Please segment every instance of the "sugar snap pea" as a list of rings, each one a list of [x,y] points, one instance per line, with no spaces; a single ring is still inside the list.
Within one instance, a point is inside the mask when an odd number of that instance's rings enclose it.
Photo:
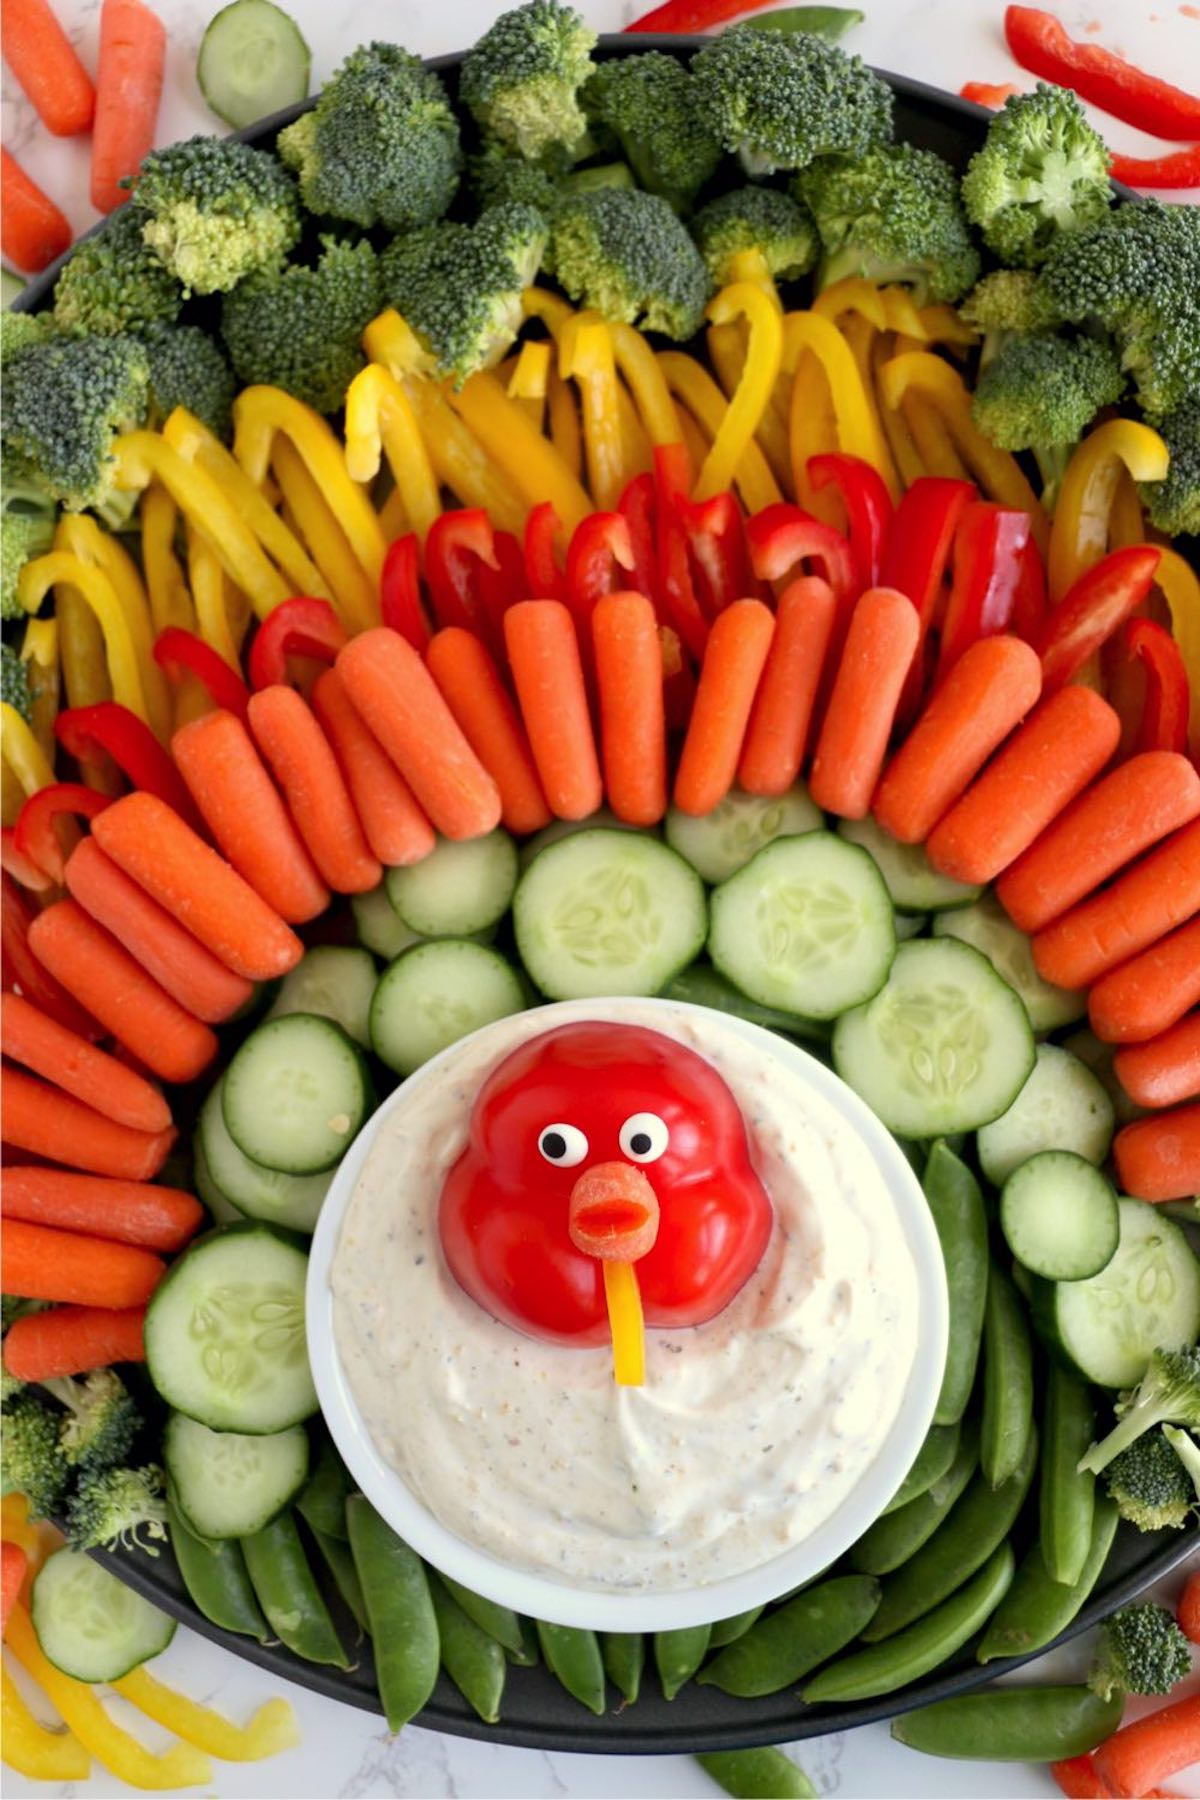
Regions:
[[[880,1516],[885,1518],[925,1492],[948,1471],[953,1462],[958,1449],[961,1435],[961,1420],[949,1425],[932,1425],[908,1472],[897,1491]]]
[[[906,1713],[892,1722],[891,1735],[900,1742],[928,1754],[952,1758],[1054,1762],[1085,1754],[1111,1735],[1120,1722],[1124,1697],[1119,1692],[1106,1702],[1082,1686],[1015,1687],[1005,1686],[944,1700]]]
[[[353,1483],[333,1444],[326,1435],[322,1440],[315,1467],[296,1501],[296,1509],[311,1529],[347,1542],[346,1502],[353,1490]]]
[[[711,1623],[699,1626],[657,1632],[654,1641],[654,1655],[664,1697],[672,1701],[700,1667],[708,1648],[711,1634]]]
[[[626,1704],[633,1705],[638,1699],[645,1658],[645,1639],[642,1633],[604,1633],[601,1639],[602,1660],[606,1674],[621,1694]]]
[[[605,1709],[605,1676],[598,1637],[594,1631],[537,1621],[537,1632],[546,1665],[568,1692],[596,1715],[602,1715]]]
[[[442,1666],[476,1713],[485,1723],[495,1724],[499,1718],[508,1665],[501,1644],[471,1619],[434,1572],[428,1571],[427,1577],[437,1625]]]
[[[370,1630],[363,1593],[348,1542],[310,1527],[310,1533],[329,1569],[339,1593],[361,1631],[368,1634]]]
[[[865,15],[860,10],[820,5],[802,5],[784,8],[749,19],[745,23],[756,30],[769,30],[817,35],[834,42],[853,27],[861,23]]]
[[[867,1575],[838,1577],[807,1590],[759,1621],[748,1633],[722,1650],[700,1674],[699,1681],[740,1697],[760,1696],[781,1691],[829,1659],[859,1635],[879,1604],[880,1585]]]
[[[213,1623],[226,1630],[267,1642],[272,1632],[254,1594],[241,1547],[236,1540],[206,1540],[193,1533],[168,1496],[168,1521],[172,1547],[186,1591],[200,1612]]]
[[[977,1421],[968,1418],[962,1425],[959,1444],[954,1459],[944,1475],[933,1482],[927,1490],[894,1513],[881,1516],[852,1547],[848,1556],[852,1567],[864,1573],[882,1575],[899,1568],[931,1538],[948,1515],[977,1469],[979,1437]]]
[[[443,1575],[440,1579],[460,1607],[475,1624],[502,1645],[505,1650],[515,1656],[522,1652],[524,1642],[519,1616],[510,1609],[475,1593]]]
[[[256,1597],[273,1631],[288,1648],[306,1661],[349,1669],[351,1661],[342,1645],[315,1579],[291,1511],[286,1511],[258,1532],[241,1541],[247,1569]]]
[[[944,1663],[977,1632],[1002,1599],[1013,1578],[1014,1559],[1010,1544],[1005,1540],[967,1584],[914,1623],[880,1643],[849,1653],[823,1670],[802,1690],[805,1703],[858,1700],[889,1693],[918,1679]]]
[[[541,1661],[539,1640],[535,1623],[531,1619],[521,1616],[519,1620],[521,1642],[519,1649],[507,1649],[506,1654],[509,1661],[516,1666],[529,1667],[535,1666]]]
[[[946,1365],[933,1419],[937,1425],[949,1425],[962,1417],[974,1384],[982,1334],[989,1269],[986,1216],[980,1187],[968,1167],[943,1139],[933,1144],[925,1168],[923,1187],[940,1241],[946,1271],[949,1299],[949,1329]]]
[[[761,1605],[714,1623],[711,1629],[709,1648],[716,1649],[734,1642],[753,1626],[764,1610]]]
[[[374,1648],[379,1692],[390,1731],[396,1732],[423,1707],[433,1690],[439,1670],[438,1630],[425,1567],[414,1551],[398,1537],[360,1494],[347,1501],[346,1514],[351,1550],[364,1594]]]
[[[1035,1542],[1020,1565],[1011,1588],[990,1621],[976,1656],[982,1664],[997,1658],[1033,1652],[1052,1642],[1071,1623],[1093,1589],[1104,1566],[1115,1535],[1119,1517],[1115,1503],[1103,1494],[1097,1498],[1085,1562],[1075,1583],[1067,1585],[1051,1577],[1046,1565],[1042,1543]]]
[[[1057,1583],[1071,1585],[1080,1579],[1092,1543],[1096,1476],[1077,1467],[1095,1436],[1095,1412],[1088,1387],[1070,1372],[1053,1365],[1048,1373],[1040,1474],[1039,1537],[1047,1573]]]
[[[983,1340],[984,1384],[980,1460],[983,1476],[997,1489],[1020,1467],[1033,1427],[1033,1380],[1032,1345],[1026,1312],[1009,1277],[993,1263],[988,1279]]]
[[[725,1792],[737,1800],[815,1800],[819,1792],[801,1769],[778,1749],[771,1746],[745,1750],[703,1753],[695,1759]]]

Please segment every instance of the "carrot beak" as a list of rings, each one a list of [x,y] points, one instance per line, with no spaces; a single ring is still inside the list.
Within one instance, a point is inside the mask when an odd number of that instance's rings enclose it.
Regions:
[[[574,1246],[602,1262],[613,1352],[614,1376],[619,1385],[642,1385],[645,1377],[644,1326],[635,1262],[652,1248],[658,1233],[660,1215],[658,1199],[649,1181],[641,1171],[621,1161],[592,1166],[576,1181],[569,1202],[568,1231]]]

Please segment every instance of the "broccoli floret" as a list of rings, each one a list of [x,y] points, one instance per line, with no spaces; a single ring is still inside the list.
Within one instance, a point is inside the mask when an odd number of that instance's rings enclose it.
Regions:
[[[278,134],[277,149],[284,161],[298,171],[302,200],[310,212],[352,222],[365,229],[378,225],[397,232],[429,224],[446,213],[457,189],[462,163],[458,122],[440,77],[414,56],[395,45],[377,42],[355,49],[326,84],[314,108]]]
[[[1029,335],[1055,329],[1062,321],[1035,271],[1003,269],[985,275],[959,305],[958,312],[964,322],[983,334],[979,363],[982,369],[1015,335]]]
[[[657,51],[615,59],[599,66],[589,82],[584,97],[590,114],[614,135],[640,186],[665,198],[677,211],[687,211],[718,166],[723,147],[703,115],[693,75],[677,58]]]
[[[1180,1528],[1188,1521],[1196,1500],[1185,1468],[1161,1429],[1145,1433],[1110,1462],[1104,1473],[1107,1490],[1117,1505],[1120,1516],[1142,1531]]]
[[[902,144],[876,148],[853,160],[842,157],[821,158],[800,174],[795,185],[800,198],[812,209],[823,250],[818,281],[821,288],[847,277],[863,277],[878,284],[901,283],[912,287],[917,303],[958,301],[979,275],[979,260],[960,201],[957,177],[949,165],[932,152]]]
[[[60,1506],[69,1480],[69,1468],[62,1451],[59,1434],[59,1415],[28,1391],[19,1393],[6,1404],[0,1428],[3,1444],[3,1492],[22,1492],[28,1501],[31,1517],[47,1517]]]
[[[9,642],[5,641],[0,646],[0,698],[5,703],[11,705],[26,723],[30,723],[32,714],[32,698],[26,665]]]
[[[789,195],[771,187],[746,185],[725,193],[702,207],[691,221],[691,232],[713,281],[719,288],[749,272],[776,280],[796,280],[815,265],[819,247],[815,225],[806,207]]]
[[[24,610],[17,596],[18,578],[26,562],[49,551],[55,535],[56,515],[52,512],[33,512],[11,508],[6,504],[0,522],[0,619],[11,619],[23,616]]]
[[[1174,1425],[1164,1425],[1162,1434],[1178,1457],[1194,1488],[1197,1500],[1200,1504],[1200,1444],[1193,1435]]]
[[[727,30],[693,57],[692,67],[701,108],[726,149],[739,155],[748,174],[759,176],[778,170],[800,170],[820,156],[839,154],[856,157],[891,139],[892,91],[860,61],[814,35],[766,32],[744,25]]]
[[[68,1377],[45,1380],[42,1384],[67,1410],[60,1422],[60,1444],[68,1466],[85,1471],[97,1471],[117,1466],[127,1457],[141,1424],[141,1417],[121,1378],[111,1369],[100,1367],[80,1380]]]
[[[323,413],[338,411],[350,382],[364,366],[361,334],[383,305],[379,258],[370,242],[348,243],[324,236],[315,266],[294,265],[250,277],[223,300],[222,332],[240,382],[277,386]],[[457,228],[437,226],[425,229],[437,232]]]
[[[614,161],[575,169],[564,179],[563,191],[573,193],[594,191],[611,188],[632,189],[638,185],[628,164],[621,161]]]
[[[135,206],[122,206],[98,233],[82,240],[58,276],[54,294],[54,319],[61,329],[109,335],[142,328],[161,321],[174,321],[181,309],[184,297],[178,282],[143,238],[144,217]]]
[[[1177,1350],[1157,1349],[1151,1355],[1147,1369],[1138,1387],[1122,1395],[1117,1404],[1118,1422],[1105,1438],[1090,1448],[1079,1464],[1080,1471],[1101,1472],[1117,1454],[1133,1443],[1144,1433],[1163,1423],[1180,1424],[1192,1430],[1200,1429],[1200,1345]]]
[[[1088,1678],[1089,1688],[1106,1701],[1117,1694],[1166,1695],[1191,1671],[1190,1643],[1167,1608],[1150,1602],[1122,1607],[1103,1622],[1096,1658]]]
[[[546,265],[571,297],[600,312],[606,319],[634,323],[683,341],[699,330],[712,287],[702,257],[682,223],[663,198],[636,190],[606,189],[572,194],[561,202],[553,221]]]
[[[549,220],[559,197],[562,184],[571,169],[570,157],[555,146],[539,159],[526,159],[494,144],[489,144],[469,160],[468,169],[471,188],[481,210],[497,205],[514,204],[534,207]]]
[[[186,293],[206,294],[226,291],[251,272],[278,264],[300,237],[300,215],[296,186],[275,156],[230,138],[221,139],[201,135],[150,153],[141,166],[132,199],[142,218],[144,240],[182,285]]]
[[[1100,340],[1043,335],[1012,336],[981,370],[971,402],[973,422],[993,444],[1010,451],[1032,450],[1043,478],[1043,503],[1051,507],[1071,453],[1098,410],[1118,400],[1125,382],[1115,352]]]
[[[985,146],[972,157],[962,183],[962,195],[970,221],[979,228],[989,248],[1005,263],[1030,267],[1042,263],[1060,238],[1105,218],[1112,199],[1108,176],[1109,154],[1100,136],[1090,125],[1074,92],[1039,82],[1034,92],[1011,96],[989,123]]]
[[[594,70],[591,55],[597,38],[578,13],[554,0],[532,0],[500,16],[463,59],[458,94],[487,137],[527,157],[538,158],[553,144],[575,149],[585,134],[587,122],[580,104],[580,91]]]
[[[53,315],[49,313],[32,314],[4,311],[0,316],[0,360],[6,371],[14,359],[28,349],[44,343],[55,336],[56,328]]]
[[[183,406],[224,440],[230,435],[232,406],[237,384],[229,363],[216,342],[206,331],[191,325],[176,326],[163,324],[148,330],[143,336],[149,366],[151,423],[162,424],[178,406]]]
[[[111,336],[57,337],[29,347],[9,363],[5,384],[5,433],[10,444],[22,455],[56,500],[70,510],[102,507],[113,495],[111,443],[117,434],[141,425],[148,411],[149,366],[145,347],[130,335]]]
[[[71,1548],[81,1551],[102,1546],[136,1547],[152,1555],[157,1555],[156,1543],[167,1539],[166,1508],[162,1470],[153,1464],[140,1469],[118,1468],[84,1470],[66,1508],[66,1536]]]
[[[1171,536],[1200,533],[1200,392],[1157,421],[1157,429],[1168,446],[1170,460],[1165,480],[1141,485],[1140,491],[1152,522],[1158,529]]]

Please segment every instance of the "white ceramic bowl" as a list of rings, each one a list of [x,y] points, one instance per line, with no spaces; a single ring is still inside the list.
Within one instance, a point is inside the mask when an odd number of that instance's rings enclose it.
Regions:
[[[788,1040],[725,1014],[721,1023],[766,1049],[854,1129],[883,1174],[912,1254],[918,1290],[918,1336],[913,1365],[898,1412],[873,1461],[835,1514],[799,1543],[760,1566],[698,1589],[605,1593],[573,1586],[501,1562],[446,1528],[381,1457],[364,1423],[336,1351],[330,1274],[344,1215],[377,1132],[415,1089],[443,1078],[444,1066],[460,1044],[430,1061],[396,1090],[370,1120],[344,1159],[328,1192],[312,1244],[306,1300],[308,1347],[321,1409],[336,1445],[362,1491],[392,1528],[436,1568],[481,1595],[526,1615],[565,1625],[620,1631],[656,1631],[703,1624],[767,1602],[813,1578],[844,1552],[875,1519],[899,1486],[929,1429],[947,1352],[948,1306],[943,1260],[931,1216],[912,1168],[892,1138],[861,1100],[830,1069]],[[635,1004],[642,1021],[646,1005],[713,1018],[705,1009],[665,1002],[563,1002],[538,1009],[547,1029],[590,1017],[621,1018],[623,1004]],[[499,1028],[490,1025],[474,1036],[480,1041]]]

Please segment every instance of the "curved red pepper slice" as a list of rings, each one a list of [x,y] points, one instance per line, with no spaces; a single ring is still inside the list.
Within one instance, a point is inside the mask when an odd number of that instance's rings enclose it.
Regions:
[[[44,892],[53,885],[50,877],[28,857],[17,848],[14,826],[0,828],[0,866],[20,886],[35,892]]]
[[[969,647],[980,639],[1007,631],[1014,621],[1018,589],[1023,578],[1025,549],[1032,524],[1028,514],[985,501],[974,501],[963,511],[954,540],[952,585],[940,634],[937,674],[939,681]]]
[[[381,614],[383,624],[399,633],[419,652],[424,653],[432,637],[422,602],[419,574],[420,566],[420,546],[416,533],[408,533],[392,543],[387,552],[381,574]]]
[[[503,617],[509,607],[528,597],[524,554],[521,541],[511,532],[501,529],[494,532],[495,568],[482,562],[478,574],[479,597],[490,627],[491,641],[502,649],[504,644]]]
[[[1185,148],[1163,156],[1142,158],[1113,153],[1111,158],[1110,173],[1112,179],[1134,187],[1161,189],[1191,188],[1200,184],[1200,145],[1190,145]]]
[[[1005,14],[1005,34],[1010,51],[1021,66],[1046,81],[1075,90],[1076,94],[1117,118],[1159,137],[1185,141],[1200,138],[1200,98],[1149,74],[1100,45],[1072,40],[1054,14],[1034,8],[1009,4]]]
[[[530,597],[553,599],[566,603],[569,598],[565,572],[559,567],[554,547],[562,528],[553,502],[545,501],[532,508],[526,521],[523,544],[525,579]]]
[[[944,583],[954,537],[964,509],[977,495],[972,483],[951,478],[922,476],[907,491],[892,514],[885,536],[880,569],[880,584],[907,594],[918,611],[921,635],[903,690],[897,716],[900,725],[910,724],[920,711],[929,673],[929,634],[945,594]]]
[[[1011,83],[990,83],[979,81],[968,81],[959,88],[960,97],[979,105],[995,110],[1001,108],[1007,100],[1022,91],[1019,87]]]
[[[1190,697],[1188,673],[1179,646],[1170,631],[1146,617],[1129,620],[1124,629],[1122,647],[1126,656],[1141,663],[1145,670],[1146,686],[1135,746],[1138,751],[1163,750],[1185,754],[1187,750]]]
[[[630,479],[620,497],[617,509],[626,520],[633,552],[633,587],[653,602],[658,610],[659,598],[659,573],[656,541],[657,489],[654,474],[644,472]]]
[[[675,502],[688,499],[691,485],[691,464],[683,443],[656,446],[653,451],[657,500],[656,511],[658,537],[658,597],[665,623],[675,630],[682,644],[698,663],[702,659],[708,635],[708,624],[696,598],[691,573],[686,533]]]
[[[865,460],[839,452],[817,454],[807,460],[808,477],[817,490],[832,485],[839,493],[847,514],[851,550],[855,563],[860,591],[879,585],[885,539],[894,508],[886,485],[877,470]]]
[[[154,659],[172,682],[178,682],[184,672],[194,675],[201,683],[216,706],[245,720],[250,697],[249,690],[240,676],[212,647],[196,634],[181,627],[169,626],[159,633],[154,645]]]
[[[313,597],[294,597],[278,605],[259,626],[250,648],[248,666],[251,683],[256,690],[288,682],[287,659],[289,655],[310,657],[331,665],[347,640],[347,635],[329,600]]]
[[[1047,609],[1047,586],[1045,566],[1034,538],[1030,535],[1021,554],[1021,565],[1016,590],[1012,622],[1014,631],[1032,645],[1039,641],[1044,627]]]
[[[14,824],[14,843],[16,851],[55,883],[61,885],[65,876],[65,854],[55,829],[58,819],[79,816],[91,820],[113,802],[111,797],[75,782],[57,782],[37,791],[24,802]]]
[[[710,620],[739,598],[759,598],[763,589],[751,566],[746,544],[743,515],[733,494],[726,490],[701,503],[679,498],[676,507],[685,531],[696,585],[699,589],[704,612]]]
[[[35,912],[6,868],[0,871],[0,981],[4,989],[18,992],[47,1015],[78,1035],[94,1040],[105,1036],[104,1030],[39,962],[28,942],[28,934]]]
[[[1069,682],[1088,659],[1126,622],[1148,595],[1161,555],[1157,546],[1129,546],[1110,553],[1083,574],[1047,617],[1038,648],[1042,661],[1044,697]]]
[[[746,529],[750,559],[755,574],[766,581],[784,579],[801,561],[819,564],[817,571],[828,582],[839,602],[847,603],[857,596],[855,567],[850,545],[842,534],[790,502],[777,502],[750,517]]]
[[[573,533],[568,549],[566,564],[568,603],[573,613],[582,644],[591,644],[590,614],[599,598],[628,585],[624,579],[634,568],[633,546],[627,521],[619,512],[595,512],[582,520]]]
[[[441,514],[428,531],[425,546],[425,575],[435,619],[440,627],[457,626],[476,632],[495,649],[493,635],[482,600],[479,585],[480,563],[496,569],[498,565],[492,524],[484,508],[469,508]]]
[[[172,760],[149,729],[132,711],[115,701],[106,701],[60,712],[53,723],[56,737],[68,754],[82,764],[96,763],[99,752],[108,754],[132,786],[157,795],[198,831],[205,830],[190,795]]]

